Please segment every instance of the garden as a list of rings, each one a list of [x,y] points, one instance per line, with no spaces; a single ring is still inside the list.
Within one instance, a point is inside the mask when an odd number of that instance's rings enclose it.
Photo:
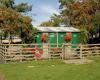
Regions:
[[[0,0],[0,80],[100,80],[100,0],[56,0],[59,2],[55,4],[54,5],[59,4],[58,7],[57,11],[52,8],[53,4],[55,0],[47,0],[42,3],[43,0],[39,2],[32,2],[35,0]],[[43,9],[47,9],[46,10],[42,10],[42,7],[44,4],[47,5],[46,1],[50,1],[50,3],[48,3],[48,6],[43,8]],[[39,23],[34,25],[35,22],[39,22]],[[46,16],[46,13],[51,16]],[[31,3],[29,2],[34,3],[34,4],[29,4]],[[48,7],[50,5],[51,3],[51,7]],[[38,10],[40,11],[34,11],[36,10],[34,9]],[[46,18],[50,18],[48,19],[46,21]],[[49,12],[44,12],[46,11],[50,11]],[[38,1],[40,0],[36,0],[34,1]],[[40,5],[40,9],[38,9],[39,7]],[[38,6],[33,5],[35,4]],[[42,15],[42,12],[43,11],[44,11]],[[28,2],[23,2],[26,1]],[[43,18],[40,17],[42,16]]]

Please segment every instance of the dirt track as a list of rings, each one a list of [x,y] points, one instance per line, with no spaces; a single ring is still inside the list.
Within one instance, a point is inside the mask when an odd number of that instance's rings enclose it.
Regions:
[[[85,59],[74,59],[70,60],[64,60],[65,63],[76,64],[87,64],[93,62],[93,60]]]
[[[0,80],[5,80],[3,75],[0,74]]]

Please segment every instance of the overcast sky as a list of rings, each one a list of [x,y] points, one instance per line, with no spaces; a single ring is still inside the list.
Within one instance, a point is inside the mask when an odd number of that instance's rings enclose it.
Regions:
[[[40,24],[41,22],[49,20],[51,15],[54,13],[57,14],[59,14],[59,0],[16,0],[16,2],[17,4],[23,2],[27,2],[27,3],[32,5],[33,7],[30,15],[30,17],[31,15],[34,20],[32,23],[35,27],[36,26]]]

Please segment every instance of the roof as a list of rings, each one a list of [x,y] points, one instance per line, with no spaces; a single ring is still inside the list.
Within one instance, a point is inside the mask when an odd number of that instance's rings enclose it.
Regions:
[[[79,30],[73,27],[35,27],[41,32],[81,32]]]

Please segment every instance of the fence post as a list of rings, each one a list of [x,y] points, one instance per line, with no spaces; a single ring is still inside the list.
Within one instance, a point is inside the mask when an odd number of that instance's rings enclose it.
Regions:
[[[64,44],[62,44],[62,48],[61,59],[63,60],[64,48]]]
[[[48,44],[48,52],[49,60],[51,60],[50,51],[50,44]]]
[[[64,59],[65,59],[69,58],[67,57],[67,53],[68,49],[66,48],[69,46],[65,44],[64,51]]]
[[[83,58],[82,53],[82,45],[81,44],[79,45],[80,49],[80,59],[82,59]]]
[[[23,59],[22,50],[22,46],[20,45],[17,46],[21,47],[20,52],[19,50],[20,57],[20,61],[21,63]]]
[[[6,45],[4,45],[4,62],[6,65]]]

